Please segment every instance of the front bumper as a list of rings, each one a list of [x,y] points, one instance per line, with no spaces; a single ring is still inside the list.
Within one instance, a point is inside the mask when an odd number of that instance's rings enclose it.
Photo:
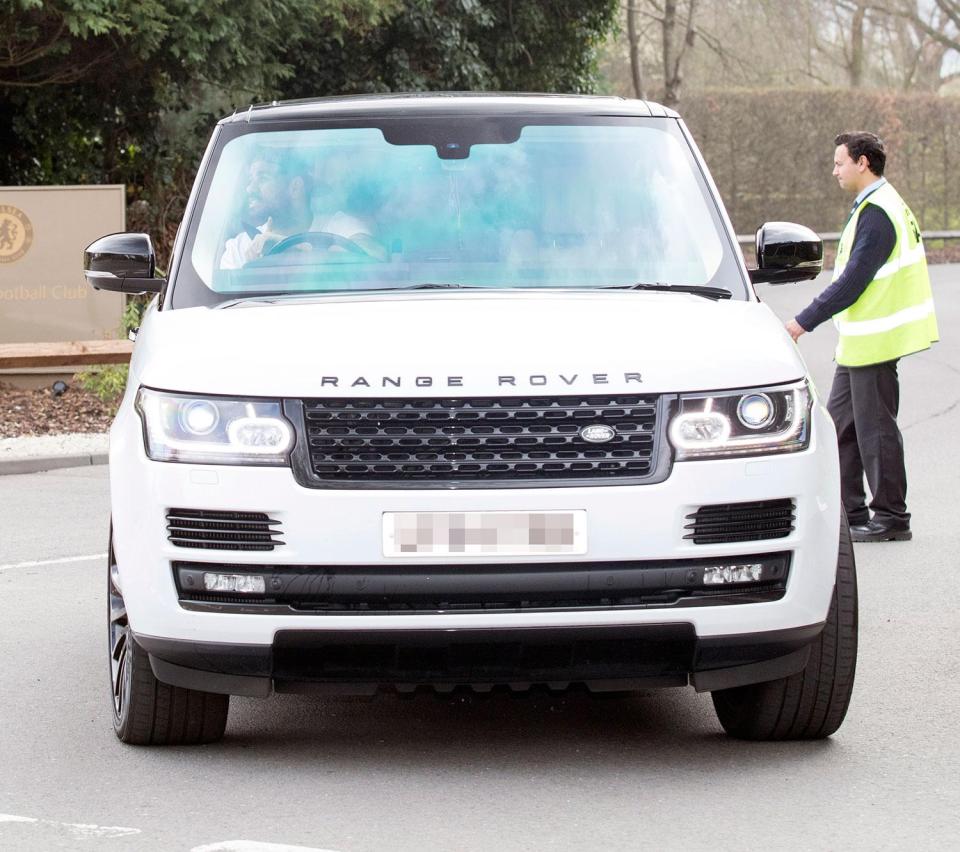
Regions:
[[[111,483],[115,549],[130,625],[146,646],[156,640],[272,651],[277,637],[290,632],[353,636],[386,636],[389,632],[424,631],[617,630],[683,624],[699,643],[732,637],[811,628],[825,620],[834,584],[841,510],[833,426],[823,409],[815,405],[811,444],[805,452],[766,458],[726,459],[677,463],[666,480],[645,485],[515,489],[316,490],[298,486],[289,469],[159,463],[145,458],[139,418],[125,402],[111,432]],[[265,560],[280,566],[391,566],[400,573],[415,560],[417,569],[450,562],[449,558],[391,560],[382,553],[383,512],[585,511],[588,519],[588,554],[551,560],[576,564],[740,558],[777,551],[790,555],[789,579],[780,598],[753,603],[688,607],[627,606],[497,611],[353,614],[214,611],[180,605],[172,565],[182,561],[253,566],[264,563],[264,553],[183,549],[167,539],[165,514],[170,507],[265,512],[282,521],[284,544]],[[795,530],[778,540],[699,545],[683,538],[685,517],[702,505],[792,498],[796,505]],[[501,560],[539,571],[542,557]],[[464,557],[456,562],[469,570],[490,558]],[[697,672],[696,652],[684,675]]]
[[[164,683],[205,691],[264,697],[272,692],[370,694],[387,685],[405,693],[425,684],[442,691],[464,685],[483,692],[500,683],[517,690],[540,684],[563,689],[571,683],[584,683],[594,691],[691,685],[702,692],[776,679],[796,673],[806,665],[810,646],[822,629],[822,624],[765,633],[698,639],[691,624],[680,622],[651,625],[466,630],[279,631],[270,646],[242,646],[136,637],[148,653],[155,676]]]

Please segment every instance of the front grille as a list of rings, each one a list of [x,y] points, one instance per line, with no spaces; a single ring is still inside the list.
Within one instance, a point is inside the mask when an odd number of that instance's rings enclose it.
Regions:
[[[467,487],[541,482],[552,485],[568,482],[651,477],[656,468],[660,398],[652,395],[595,395],[562,397],[512,397],[444,399],[397,398],[373,399],[315,399],[302,402],[307,454],[302,463],[310,470],[304,484],[320,487],[353,484],[363,487],[393,486],[424,487],[432,483],[461,483]],[[612,427],[613,438],[603,443],[591,443],[580,435],[582,428],[593,425]]]
[[[271,551],[277,546],[285,543],[277,537],[281,534],[278,528],[281,523],[264,513],[251,512],[196,510],[171,507],[166,515],[169,540],[177,547],[248,551]]]
[[[774,500],[743,503],[721,504],[701,507],[696,512],[686,516],[688,522],[683,529],[691,531],[683,537],[698,544],[711,544],[766,540],[786,537],[794,530],[795,506],[793,499]]]

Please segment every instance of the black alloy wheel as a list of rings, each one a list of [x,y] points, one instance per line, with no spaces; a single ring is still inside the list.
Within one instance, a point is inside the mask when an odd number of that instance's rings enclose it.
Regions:
[[[169,685],[158,681],[153,673],[148,654],[138,644],[129,624],[115,552],[111,525],[108,554],[108,643],[113,703],[113,725],[117,737],[125,743],[137,745],[187,745],[216,742],[222,738],[225,731],[229,706],[229,695],[211,693]]]
[[[108,632],[111,678],[115,728],[124,715],[129,701],[131,682],[128,651],[130,637],[125,606],[122,595],[116,585],[117,567],[113,546],[112,528],[108,552]]]
[[[822,739],[836,733],[845,718],[854,686],[858,644],[858,601],[855,558],[846,516],[841,515],[835,586],[823,631],[811,645],[809,659],[804,669],[793,675],[773,681],[713,691],[712,698],[721,725],[729,735],[741,739],[763,741]]]

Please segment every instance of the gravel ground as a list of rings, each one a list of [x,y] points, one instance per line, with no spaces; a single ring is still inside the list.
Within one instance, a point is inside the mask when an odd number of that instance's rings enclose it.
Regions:
[[[56,396],[50,388],[27,390],[0,384],[0,467],[5,462],[12,462],[17,465],[39,459],[102,455],[108,452],[108,430],[114,414],[114,406],[103,402],[95,395],[72,383],[61,396]]]
[[[74,382],[61,396],[56,396],[50,387],[29,390],[14,388],[10,385],[0,384],[0,439],[20,438],[26,436],[71,436],[79,434],[105,433],[112,422],[115,406],[104,402],[95,395],[83,389]]]

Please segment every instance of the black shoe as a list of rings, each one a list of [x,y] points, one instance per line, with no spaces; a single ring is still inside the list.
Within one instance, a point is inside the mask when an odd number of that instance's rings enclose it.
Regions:
[[[912,539],[912,533],[909,528],[909,524],[894,522],[882,522],[875,520],[871,520],[865,524],[850,526],[851,537],[854,542],[906,541]]]
[[[870,515],[868,510],[865,509],[861,512],[847,515],[848,527],[861,526],[866,526],[870,521]]]

